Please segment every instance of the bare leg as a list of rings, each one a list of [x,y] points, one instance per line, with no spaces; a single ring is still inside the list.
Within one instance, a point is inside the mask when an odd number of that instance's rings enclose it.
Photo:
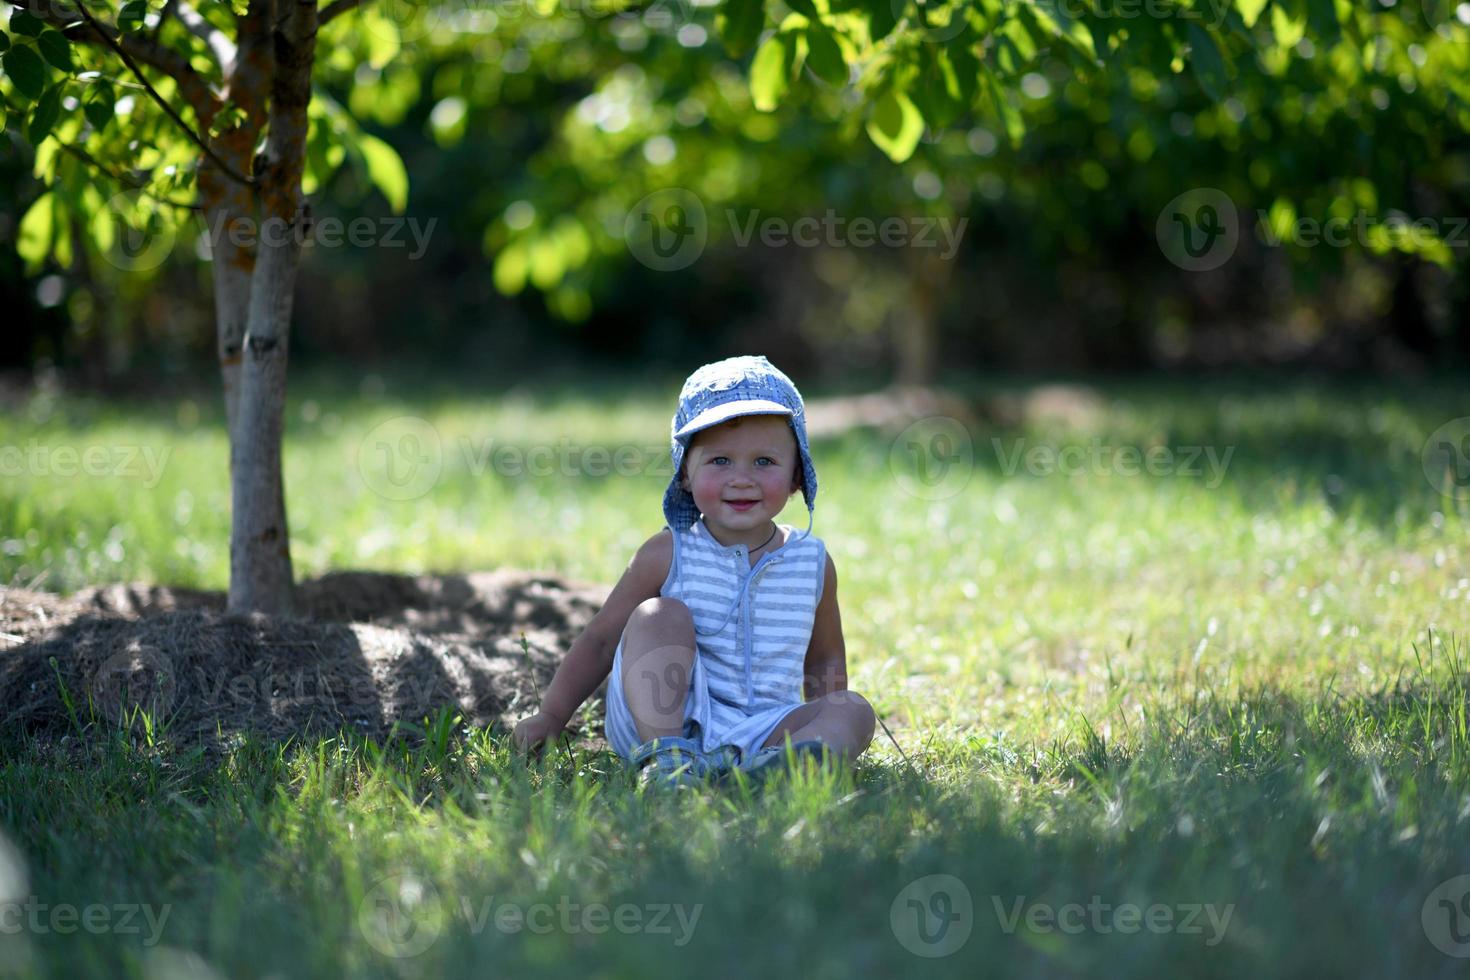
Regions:
[[[624,630],[621,680],[624,697],[634,720],[639,739],[645,741],[657,737],[680,736],[683,732],[685,707],[689,692],[696,647],[693,619],[687,607],[677,599],[658,597],[643,602],[632,613]]]
[[[836,691],[795,709],[787,715],[766,740],[764,746],[782,745],[788,732],[793,743],[814,739],[822,741],[834,752],[851,760],[867,749],[871,742],[876,722],[875,712],[865,699],[852,691]]]

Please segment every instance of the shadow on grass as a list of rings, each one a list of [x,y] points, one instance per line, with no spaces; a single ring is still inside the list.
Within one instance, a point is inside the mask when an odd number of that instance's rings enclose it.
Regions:
[[[18,630],[24,641],[0,654],[0,739],[86,737],[88,732],[121,729],[146,742],[225,751],[245,732],[269,739],[329,734],[343,728],[379,738],[397,725],[417,725],[445,710],[460,713],[466,724],[503,727],[539,703],[538,688],[547,684],[560,654],[601,604],[603,591],[529,573],[509,572],[408,576],[369,572],[336,573],[298,585],[299,619],[225,615],[222,593],[110,585],[63,599],[47,594],[0,589],[8,630]]]
[[[176,908],[168,942],[191,949],[226,975],[286,968],[321,976],[350,972],[543,976],[581,974],[679,976],[716,962],[741,975],[1132,976],[1463,976],[1458,936],[1470,926],[1457,876],[1470,874],[1470,774],[1466,658],[1452,642],[1416,675],[1380,692],[1306,694],[1270,689],[1181,696],[1165,691],[1113,742],[1097,717],[1046,743],[1020,744],[977,734],[919,758],[920,773],[866,762],[854,780],[813,777],[778,783],[751,799],[727,792],[640,794],[585,752],[570,767],[522,768],[484,734],[452,732],[435,752],[404,752],[353,737],[303,747],[294,766],[256,742],[235,751],[225,767],[171,771],[166,761],[103,754],[95,772],[70,771],[19,757],[0,763],[6,829],[28,854],[61,859],[40,876],[48,894],[111,894],[96,862],[112,863],[143,893]],[[394,928],[387,950],[361,916],[365,902],[387,903]],[[582,918],[591,907],[638,909],[628,930]],[[46,939],[45,954],[58,969],[78,959],[77,946]],[[144,963],[148,952],[113,941],[103,961]],[[147,808],[111,804],[104,786],[122,787]],[[227,901],[247,883],[272,901]],[[407,953],[406,938],[432,926],[428,944]],[[200,875],[179,878],[177,861],[202,865]],[[544,909],[544,927],[530,928],[530,908]]]

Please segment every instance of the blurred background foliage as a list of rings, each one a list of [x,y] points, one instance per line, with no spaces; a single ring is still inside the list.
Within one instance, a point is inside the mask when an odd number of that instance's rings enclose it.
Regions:
[[[307,247],[299,283],[292,359],[309,364],[454,361],[512,372],[562,360],[683,365],[721,352],[761,350],[795,371],[925,382],[946,366],[1056,370],[1283,364],[1415,373],[1470,362],[1465,270],[1470,236],[1470,4],[1436,0],[1206,0],[911,3],[845,0],[623,3],[619,0],[388,0],[337,19],[321,32],[306,186],[317,218],[401,220],[394,245]],[[0,284],[11,316],[0,346],[3,366],[61,365],[96,383],[141,370],[187,377],[213,368],[214,331],[203,221],[190,211],[156,204],[57,144],[112,142],[145,156],[159,122],[125,94],[115,102],[123,123],[94,127],[86,90],[64,96],[53,139],[27,143],[25,105],[6,77],[6,151],[0,163]],[[625,241],[626,219],[650,193],[684,188],[704,207],[708,244],[691,264],[669,272],[647,267]],[[765,244],[748,229],[800,219],[932,219],[958,242],[859,247],[847,233],[813,247]],[[1219,190],[1239,225],[1229,258],[1197,271],[1180,262],[1169,210],[1202,189]],[[161,149],[137,166],[156,198],[189,198],[191,176]],[[1344,232],[1334,243],[1311,236],[1333,218]],[[227,7],[200,7],[223,25]]]

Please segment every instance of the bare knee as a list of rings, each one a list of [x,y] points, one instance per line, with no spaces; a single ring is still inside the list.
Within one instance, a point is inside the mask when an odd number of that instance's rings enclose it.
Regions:
[[[684,730],[686,707],[695,659],[696,636],[692,615],[684,602],[666,597],[656,597],[640,603],[630,615],[623,634],[623,659],[621,677],[624,697],[639,739],[678,735]]]
[[[665,642],[687,637],[692,641],[694,634],[693,617],[687,605],[675,598],[660,596],[645,600],[633,610],[625,627],[625,633],[654,636]]]
[[[823,710],[832,712],[841,718],[852,734],[855,742],[865,748],[871,741],[876,723],[876,713],[869,703],[862,695],[850,690],[842,690],[828,693],[821,699],[824,703]]]

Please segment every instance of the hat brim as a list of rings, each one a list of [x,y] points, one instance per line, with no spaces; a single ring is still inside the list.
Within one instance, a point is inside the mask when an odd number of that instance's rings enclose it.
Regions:
[[[771,400],[763,399],[742,399],[728,402],[712,407],[700,413],[674,433],[674,438],[682,442],[687,441],[693,434],[734,418],[751,415],[777,415],[790,418],[793,413],[789,408]]]

